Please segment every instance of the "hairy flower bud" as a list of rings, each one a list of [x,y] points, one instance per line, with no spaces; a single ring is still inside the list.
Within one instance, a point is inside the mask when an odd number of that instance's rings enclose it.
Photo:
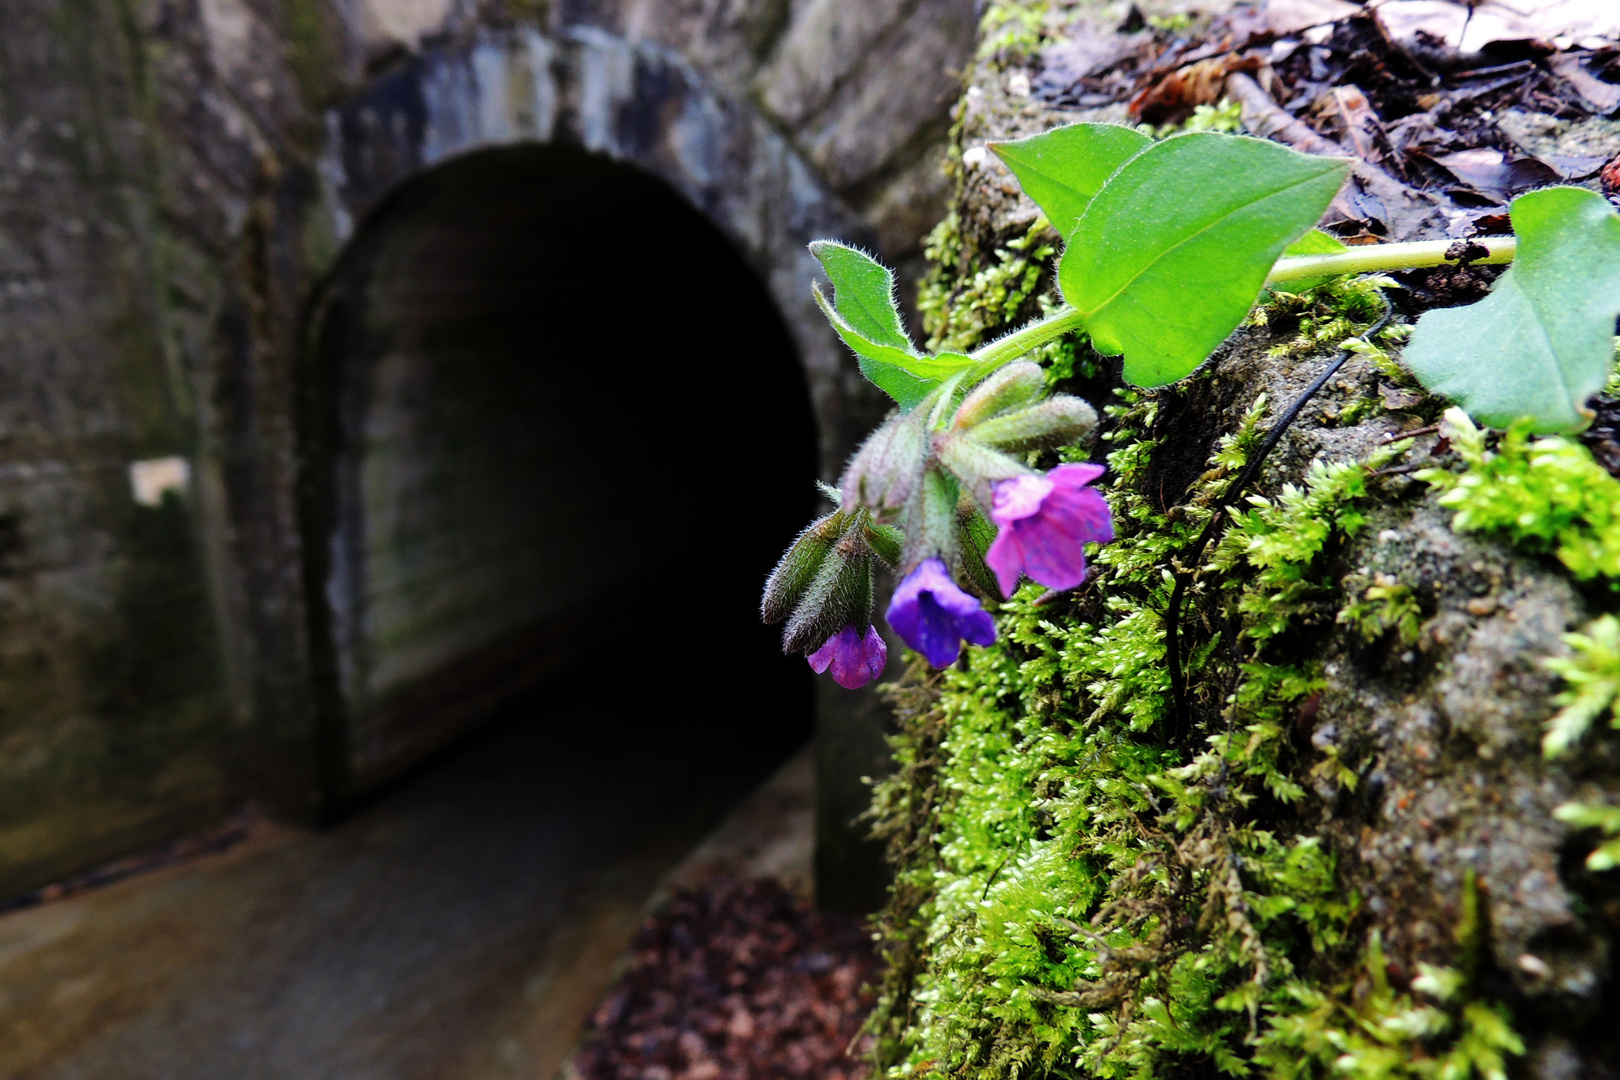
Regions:
[[[874,554],[866,538],[866,514],[850,515],[850,524],[834,544],[801,597],[784,630],[783,648],[786,653],[813,652],[847,625],[869,625],[872,619],[874,599]]]
[[[984,446],[1015,453],[1072,444],[1091,432],[1098,422],[1095,410],[1086,402],[1073,396],[1057,396],[1023,409],[991,418],[975,426],[967,433],[970,438]]]
[[[893,417],[870,435],[852,459],[840,483],[843,509],[849,511],[861,505],[879,514],[899,511],[911,499],[923,469],[926,447],[923,429],[913,416],[902,414]]]
[[[769,575],[761,602],[761,617],[765,623],[772,624],[787,618],[799,604],[844,529],[846,516],[841,510],[813,522],[801,532]]]
[[[1044,372],[1037,364],[1027,361],[1016,361],[999,369],[967,395],[957,410],[953,423],[958,430],[971,428],[998,414],[1028,403],[1037,398],[1044,388]]]
[[[969,499],[962,499],[958,506],[959,574],[982,594],[996,600],[1004,598],[996,576],[985,561],[985,554],[997,538],[998,528]]]
[[[936,450],[941,464],[950,471],[978,504],[987,509],[992,505],[994,486],[997,482],[1019,476],[1033,474],[1031,470],[1014,458],[982,444],[971,434],[949,435],[936,440]],[[954,532],[955,508],[954,503],[951,508],[951,524]]]
[[[898,570],[906,535],[898,528],[873,522],[867,525],[865,537],[877,558],[883,561],[890,570]]]
[[[961,489],[955,477],[939,469],[931,468],[925,472],[916,496],[907,510],[907,528],[901,566],[909,570],[928,558],[940,558],[948,565],[955,564],[957,548],[956,511]]]

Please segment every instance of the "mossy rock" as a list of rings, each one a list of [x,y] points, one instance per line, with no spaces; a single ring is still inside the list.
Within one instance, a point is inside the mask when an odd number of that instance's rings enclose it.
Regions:
[[[1413,386],[1396,364],[1405,322],[1398,290],[1393,325],[1347,360],[1288,431],[1198,566],[1177,621],[1187,662],[1186,723],[1180,725],[1166,660],[1165,623],[1176,576],[1193,572],[1196,540],[1272,422],[1383,308],[1375,284],[1338,282],[1302,296],[1277,295],[1192,379],[1155,393],[1119,392],[1112,363],[1071,340],[1044,352],[1055,382],[1111,407],[1102,442],[1069,454],[1108,462],[1119,541],[1098,551],[1087,586],[1056,598],[1029,584],[1001,607],[1001,640],[944,674],[916,667],[897,689],[896,773],[878,788],[874,816],[898,874],[880,929],[889,969],[873,1027],[877,1066],[899,1076],[1605,1077],[1620,1063],[1620,994],[1611,959],[1620,931],[1620,871],[1586,866],[1600,835],[1565,822],[1561,806],[1620,806],[1620,743],[1602,687],[1620,692],[1620,651],[1604,651],[1605,618],[1620,607],[1620,526],[1607,519],[1620,487],[1577,443],[1475,432]],[[953,217],[934,237],[935,274],[924,288],[931,333],[960,347],[1038,313],[1053,300],[1044,222],[993,160],[968,153]],[[958,116],[958,151],[1097,115],[1047,110],[1016,95],[1018,65],[981,58]],[[1549,721],[1583,710],[1587,729],[1560,755],[1542,752]]]

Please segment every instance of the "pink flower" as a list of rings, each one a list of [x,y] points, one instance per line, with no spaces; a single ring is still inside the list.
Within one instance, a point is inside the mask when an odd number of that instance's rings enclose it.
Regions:
[[[1110,510],[1104,497],[1088,485],[1103,474],[1103,467],[1090,464],[1064,464],[1053,469],[1044,477],[1027,475],[1001,481],[995,484],[991,517],[1000,530],[986,553],[986,562],[995,573],[1003,595],[1011,596],[1022,573],[1056,591],[1074,588],[1086,578],[1086,564],[1083,547],[1086,542],[1108,542],[1114,539]]]
[[[887,657],[886,643],[872,626],[868,626],[864,636],[852,625],[847,625],[807,658],[811,668],[819,674],[830,669],[834,681],[846,689],[855,689],[880,676],[884,669]]]

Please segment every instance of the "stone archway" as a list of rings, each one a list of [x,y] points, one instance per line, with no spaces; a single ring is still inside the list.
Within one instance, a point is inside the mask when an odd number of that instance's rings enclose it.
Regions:
[[[488,30],[452,46],[427,49],[325,114],[326,147],[317,164],[324,231],[334,247],[355,238],[360,223],[401,187],[428,170],[459,157],[500,147],[539,145],[576,148],[630,165],[662,180],[729,240],[765,286],[800,359],[815,425],[819,476],[836,477],[856,441],[887,409],[887,401],[865,382],[813,303],[807,285],[820,271],[805,245],[825,235],[861,242],[870,240],[866,227],[849,213],[787,139],[750,104],[718,89],[680,55],[648,41],[633,42],[591,27],[572,26],[550,36],[531,29]],[[854,821],[866,810],[869,792],[863,777],[879,775],[888,768],[887,713],[871,689],[855,693],[817,685],[817,879],[823,904],[865,910],[880,902],[886,877],[878,847]],[[669,288],[692,289],[694,283],[676,264],[668,273]],[[325,761],[335,760],[329,724]],[[322,712],[334,716],[330,690]],[[312,660],[320,665],[318,633]],[[316,670],[315,682],[335,683]]]
[[[808,673],[776,654],[775,635],[754,618],[758,583],[812,504],[817,440],[797,351],[762,282],[705,216],[647,172],[577,148],[529,145],[474,152],[428,170],[385,198],[361,226],[317,298],[301,380],[301,505],[313,660],[322,716],[325,801],[330,809],[375,788],[592,654],[617,649],[624,669],[621,687],[604,690],[604,715],[657,707],[659,679],[712,683],[712,706],[703,717],[670,716],[694,735],[779,754],[809,734]]]
[[[421,171],[482,148],[529,144],[572,146],[637,166],[666,183],[719,228],[764,280],[791,334],[806,372],[819,429],[822,474],[835,474],[855,438],[883,405],[859,379],[811,299],[807,286],[820,270],[805,248],[809,241],[830,235],[861,241],[867,231],[825,188],[816,173],[752,106],[721,93],[681,56],[648,42],[631,42],[589,27],[571,27],[553,38],[531,29],[488,31],[459,46],[428,50],[326,114],[327,146],[317,165],[328,233],[340,244],[389,193]]]

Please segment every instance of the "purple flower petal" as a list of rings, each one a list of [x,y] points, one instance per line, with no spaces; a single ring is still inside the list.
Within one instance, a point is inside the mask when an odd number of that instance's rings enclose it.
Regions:
[[[1088,464],[1065,464],[1052,469],[1043,480],[1051,486],[1037,498],[1039,488],[1029,481],[1044,478],[1018,477],[997,484],[991,516],[1000,529],[986,554],[986,562],[995,573],[1004,595],[1012,595],[1021,574],[1055,590],[1072,589],[1084,581],[1086,574],[1084,543],[1114,540],[1110,510],[1103,496],[1088,485],[1105,471],[1099,466]]]
[[[935,667],[946,667],[958,659],[961,639],[983,646],[995,641],[995,622],[974,597],[962,591],[949,576],[941,558],[931,558],[919,564],[897,587],[887,613],[889,623],[911,647],[922,654]]]
[[[881,676],[887,660],[887,646],[874,627],[869,626],[863,636],[854,625],[848,625],[806,658],[812,668],[818,674],[830,670],[834,681],[846,689],[856,689]]]
[[[1038,512],[1042,503],[1056,486],[1052,479],[1033,475],[1022,475],[996,483],[993,498],[993,515],[996,521],[1001,522],[1026,518]]]

